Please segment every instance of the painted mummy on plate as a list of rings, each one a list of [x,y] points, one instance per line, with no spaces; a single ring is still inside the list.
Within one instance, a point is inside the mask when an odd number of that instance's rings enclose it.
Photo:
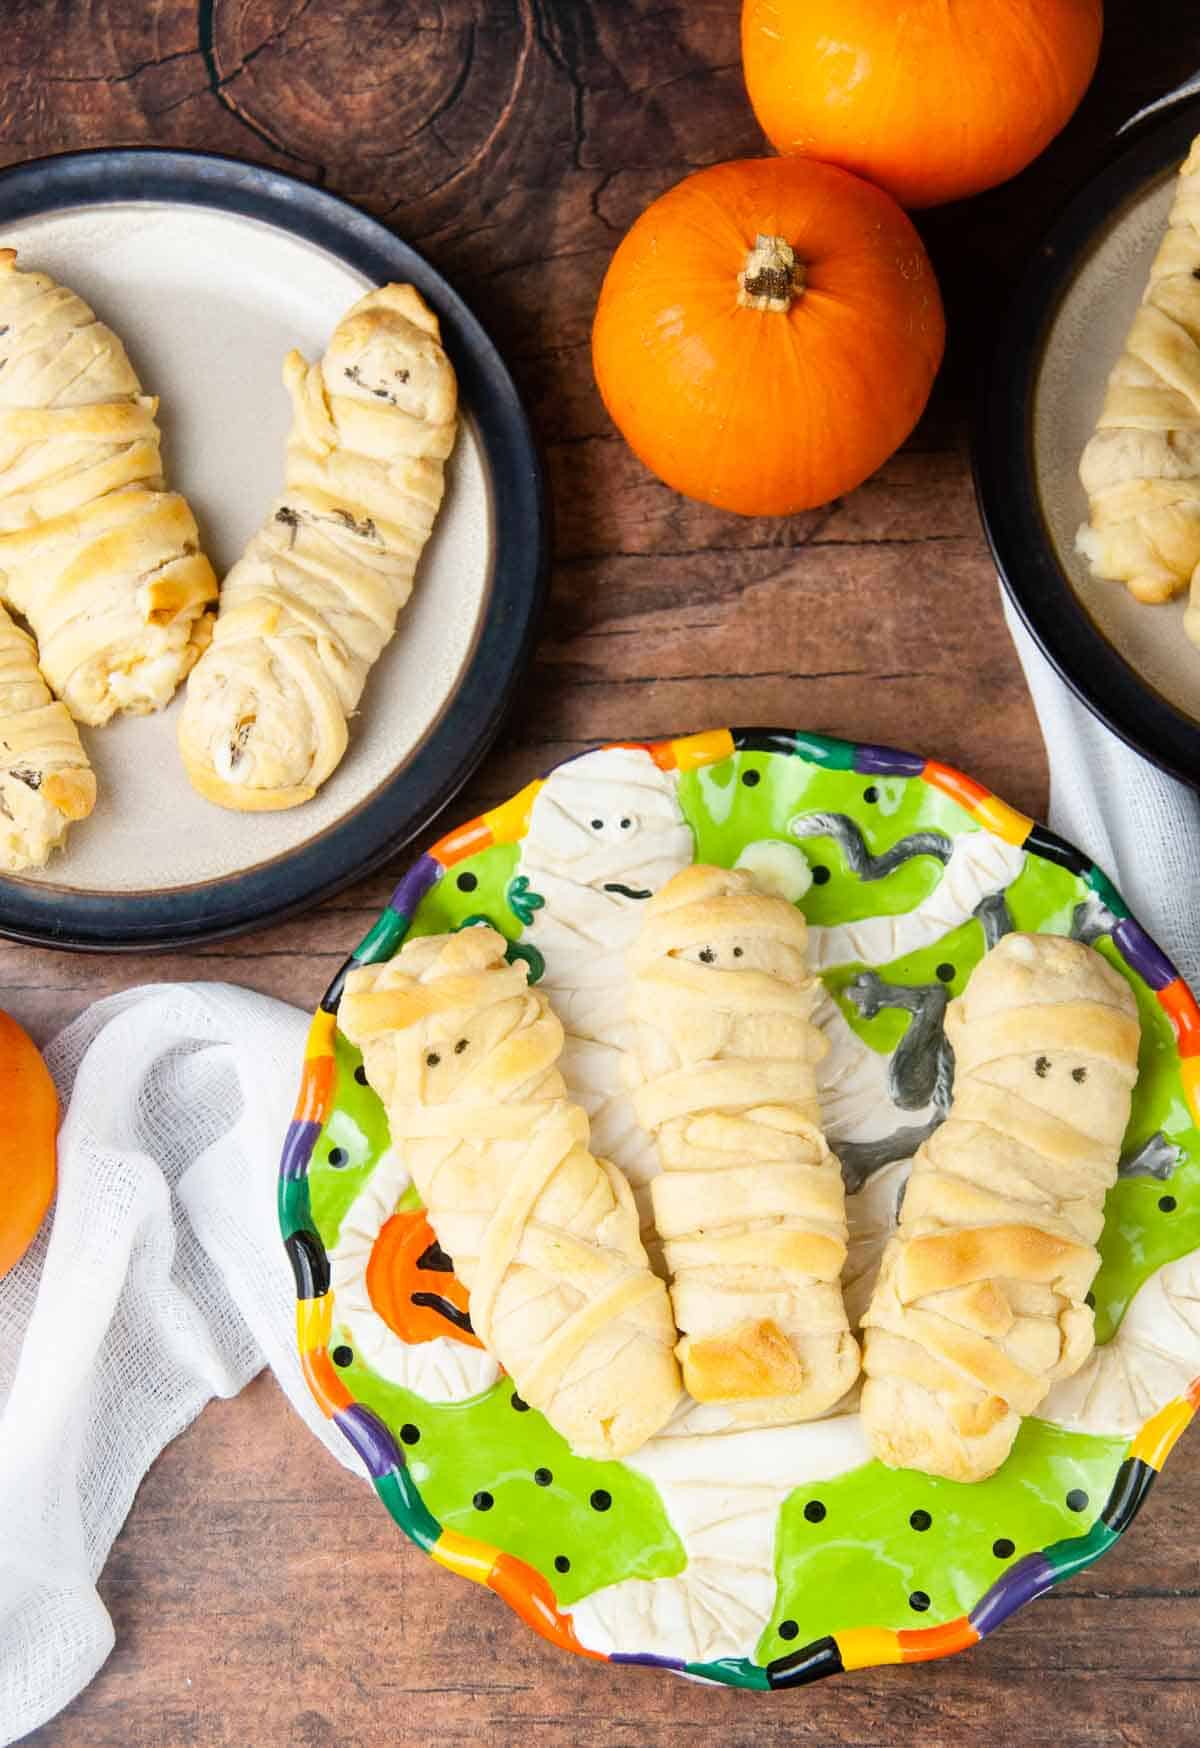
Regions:
[[[645,901],[693,859],[693,835],[677,801],[677,774],[660,770],[646,751],[636,748],[605,748],[555,769],[536,796],[516,872],[543,901],[522,936],[542,954],[546,968],[541,984],[566,1032],[560,1069],[588,1114],[594,1151],[618,1163],[632,1185],[645,1227],[651,1218],[646,1187],[659,1168],[654,1143],[635,1118],[626,1063],[632,1028],[628,1017],[625,954],[639,930]]]

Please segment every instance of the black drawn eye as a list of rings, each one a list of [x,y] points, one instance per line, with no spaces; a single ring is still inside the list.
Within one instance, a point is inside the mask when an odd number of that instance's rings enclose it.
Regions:
[[[426,1064],[430,1067],[436,1067],[441,1061],[440,1055],[436,1052],[429,1052],[426,1057]]]
[[[732,954],[734,958],[739,958],[743,956],[743,949],[739,947],[734,947],[732,950]]]
[[[710,964],[716,961],[716,952],[710,947],[704,947],[699,952],[698,956],[700,961],[706,964]]]
[[[604,825],[603,819],[595,818],[591,822],[591,826],[593,830],[598,831],[602,830]]]
[[[468,1041],[465,1037],[455,1042],[454,1049],[455,1054],[460,1055],[468,1048]]]
[[[1071,1078],[1076,1084],[1081,1084],[1085,1082],[1087,1078],[1087,1071],[1085,1067],[1080,1066],[1072,1070]]]
[[[627,817],[623,817],[620,821],[620,828],[623,830],[631,829],[633,823],[631,818]]]
[[[1035,1062],[1035,1072],[1039,1078],[1046,1078],[1051,1068],[1051,1063],[1049,1058],[1044,1056],[1039,1056]]]

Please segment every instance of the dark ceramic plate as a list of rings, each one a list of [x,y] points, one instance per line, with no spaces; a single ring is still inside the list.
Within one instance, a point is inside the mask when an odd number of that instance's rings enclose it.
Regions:
[[[343,311],[372,284],[396,280],[414,283],[437,313],[459,381],[462,426],[447,472],[447,496],[395,637],[372,673],[344,762],[312,803],[280,814],[236,815],[204,803],[187,784],[174,744],[180,699],[162,714],[84,731],[101,797],[91,818],[72,828],[66,849],[35,877],[0,879],[0,933],[32,943],[96,949],[146,949],[228,934],[302,909],[377,866],[426,825],[457,793],[496,735],[531,647],[543,586],[547,524],[542,473],[527,420],[505,366],[475,317],[434,269],[382,225],[329,194],[274,171],[202,154],[114,149],[21,164],[0,174],[0,246],[16,246],[22,264],[46,270],[81,293],[123,338],[147,391],[159,395],[167,479],[190,499],[219,575],[233,563],[281,484],[289,409],[279,374],[292,345],[316,358]]]
[[[1195,786],[1200,782],[1200,654],[1182,634],[1183,599],[1157,608],[1138,604],[1121,585],[1093,579],[1074,547],[1075,532],[1087,515],[1087,500],[1077,476],[1078,461],[1101,407],[1107,375],[1120,351],[1165,226],[1179,166],[1200,126],[1200,103],[1192,99],[1146,125],[1134,144],[1121,151],[1071,203],[1045,241],[1011,301],[988,372],[974,435],[975,484],[985,526],[1006,590],[1042,650],[1082,701],[1121,738],[1160,766]]]

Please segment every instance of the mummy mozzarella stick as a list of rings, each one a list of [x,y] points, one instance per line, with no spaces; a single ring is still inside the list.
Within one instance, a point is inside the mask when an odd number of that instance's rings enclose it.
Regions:
[[[807,968],[805,919],[787,900],[758,893],[748,873],[695,865],[676,875],[647,905],[643,928],[631,954],[631,1001],[643,1082],[634,1095],[640,1121],[657,1136],[663,1170],[651,1183],[652,1206],[670,1274],[685,1386],[700,1401],[737,1403],[739,1420],[767,1424],[808,1419],[825,1411],[849,1389],[858,1372],[858,1346],[849,1331],[839,1282],[848,1242],[841,1171],[819,1128],[815,1067],[826,1046],[810,1018],[819,987]]]
[[[1078,532],[1077,545],[1096,576],[1124,583],[1138,600],[1158,604],[1186,588],[1200,562],[1200,282],[1200,137],[1182,167],[1168,225],[1122,351],[1111,372],[1098,426],[1083,452],[1079,475],[1089,498],[1089,521]],[[1200,641],[1200,628],[1190,632]]]
[[[284,361],[284,379],[293,403],[284,492],[225,581],[212,645],[189,683],[180,729],[181,754],[192,785],[210,800],[237,810],[281,810],[309,800],[340,762],[348,743],[347,720],[357,708],[369,671],[392,636],[444,494],[443,464],[453,448],[456,432],[456,377],[441,345],[437,319],[411,285],[387,285],[360,299],[340,322],[320,365],[311,365],[296,351]]]
[[[1105,1195],[1114,1182],[1137,1073],[1139,1030],[1135,1001],[1127,983],[1089,946],[1056,936],[1010,934],[977,967],[964,993],[948,1009],[946,1031],[955,1055],[955,1090],[949,1116],[915,1155],[896,1234],[889,1242],[866,1316],[862,1413],[869,1444],[880,1461],[964,1481],[984,1479],[1005,1461],[1023,1417],[1035,1412],[1053,1382],[1078,1372],[1094,1346],[1093,1315],[1085,1300],[1096,1271]]]
[[[53,701],[38,669],[33,642],[0,607],[0,871],[15,872],[43,866],[52,850],[63,843],[69,823],[87,816],[95,805],[96,781],[72,718],[64,703]]]
[[[156,399],[145,395],[120,342],[80,297],[42,273],[20,271],[12,249],[0,249],[0,597],[26,619],[37,639],[39,665],[48,684],[77,720],[99,725],[119,711],[142,714],[166,704],[207,643],[217,585],[187,502],[163,486]]]
[[[614,1166],[591,1155],[586,1112],[569,1100],[558,1066],[563,1030],[540,990],[527,987],[525,964],[507,965],[503,937],[478,925],[453,935],[414,939],[390,962],[351,972],[338,1014],[341,1029],[363,1052],[366,1075],[387,1109],[393,1145],[410,1170],[437,1236],[469,1293],[473,1331],[506,1370],[523,1399],[539,1409],[581,1456],[616,1458],[631,1453],[667,1421],[681,1394],[667,1289],[649,1268],[629,1187]]]

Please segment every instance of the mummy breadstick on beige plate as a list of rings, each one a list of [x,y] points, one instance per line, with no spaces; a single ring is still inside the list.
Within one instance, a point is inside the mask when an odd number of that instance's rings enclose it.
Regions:
[[[655,1220],[669,1271],[685,1385],[697,1400],[735,1404],[738,1422],[764,1424],[803,1420],[822,1414],[847,1392],[858,1374],[858,1347],[849,1330],[839,1281],[848,1243],[841,1170],[820,1129],[815,1068],[827,1045],[810,1018],[821,988],[807,968],[805,918],[790,902],[758,892],[749,873],[695,865],[675,875],[647,904],[644,925],[631,953],[631,1009],[638,1037],[635,1102],[640,1121],[657,1139],[663,1170],[650,1184]]]
[[[896,1233],[888,1243],[865,1321],[863,1421],[872,1452],[884,1462],[968,1482],[984,1478],[1001,1466],[1024,1416],[1034,1413],[1053,1382],[1070,1376],[1084,1364],[1094,1344],[1093,1313],[1085,1301],[1096,1271],[1105,1195],[1114,1182],[1137,1073],[1140,1022],[1129,985],[1090,946],[1056,936],[1011,934],[991,950],[947,1012],[946,1032],[955,1056],[954,1096],[948,1118],[916,1153]]]
[[[509,1374],[524,1401],[539,1409],[579,1455],[610,1458],[630,1454],[663,1426],[679,1400],[680,1384],[667,1288],[648,1267],[630,1187],[615,1167],[590,1153],[588,1118],[569,1098],[558,1067],[564,1031],[541,991],[527,986],[525,963],[507,964],[503,937],[478,925],[449,935],[411,940],[392,961],[351,971],[339,1009],[340,1029],[362,1050],[367,1078],[386,1106],[391,1135],[424,1201],[434,1231],[469,1291],[473,1330]]]
[[[100,725],[119,712],[143,714],[166,704],[207,643],[217,586],[187,501],[164,486],[156,398],[145,395],[120,341],[81,298],[43,273],[20,270],[13,249],[0,249],[0,597],[25,618],[36,638],[40,668],[51,689],[81,722]]]
[[[1089,497],[1089,522],[1079,530],[1078,544],[1096,576],[1125,583],[1137,600],[1158,604],[1187,588],[1200,562],[1200,278],[1200,137],[1181,169],[1166,231],[1151,266],[1148,282],[1119,356],[1110,373],[1103,409],[1080,463],[1080,477]]]
[[[0,870],[13,873],[44,866],[52,850],[63,844],[69,823],[86,817],[95,805],[96,783],[72,717],[63,703],[53,700],[38,669],[33,642],[0,607]]]
[[[348,720],[356,709],[370,670],[392,635],[443,496],[443,467],[457,436],[456,378],[440,342],[438,320],[412,286],[388,284],[359,300],[340,322],[319,365],[292,351],[284,364],[284,379],[294,404],[284,491],[224,583],[213,645],[192,678],[180,724],[180,745],[189,780],[207,799],[238,810],[284,809],[310,799],[338,765],[348,744]]]

